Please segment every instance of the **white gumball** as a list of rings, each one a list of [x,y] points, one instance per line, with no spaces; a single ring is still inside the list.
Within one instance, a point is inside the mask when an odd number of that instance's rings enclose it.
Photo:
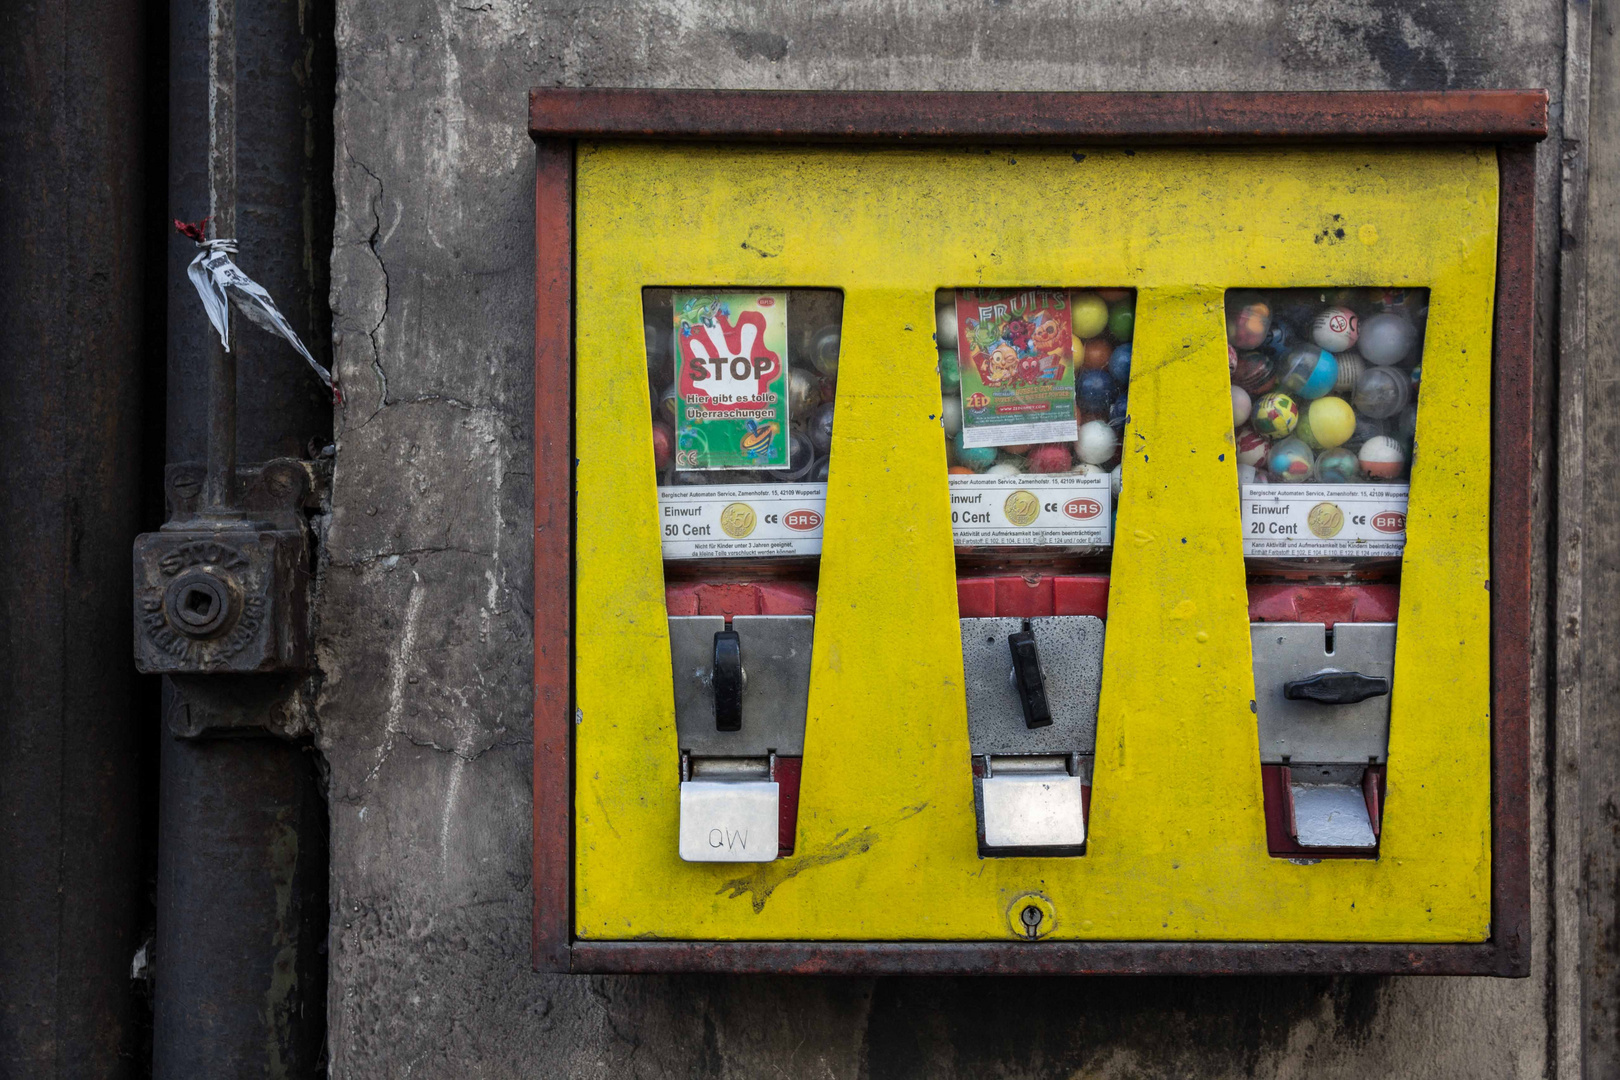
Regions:
[[[1102,421],[1090,421],[1081,426],[1078,439],[1074,445],[1076,455],[1084,462],[1101,465],[1113,457],[1118,444],[1118,438],[1110,425]]]
[[[959,397],[953,395],[945,398],[942,403],[942,423],[945,433],[950,436],[954,436],[961,430],[963,421],[961,401]]]
[[[947,292],[936,304],[936,344],[939,349],[956,349],[958,345],[958,334],[955,303],[953,294]]]
[[[1122,490],[1122,464],[1113,469],[1110,473],[1110,484],[1112,493],[1117,499],[1120,495]]]
[[[984,476],[1005,476],[1020,475],[1022,471],[1018,464],[1010,461],[1002,461],[992,466],[984,472]]]
[[[1240,386],[1232,385],[1231,390],[1233,413],[1233,428],[1243,425],[1249,418],[1252,411],[1252,400],[1247,391]]]

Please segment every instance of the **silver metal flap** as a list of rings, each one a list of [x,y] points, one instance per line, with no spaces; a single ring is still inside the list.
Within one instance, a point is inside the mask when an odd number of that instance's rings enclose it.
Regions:
[[[669,618],[676,721],[680,750],[696,756],[765,758],[771,751],[781,756],[803,756],[814,622],[814,616],[735,616],[731,623],[740,643],[744,681],[741,697],[742,722],[740,731],[724,732],[716,730],[712,678],[715,633],[725,630],[725,620],[718,616],[678,616]]]
[[[1377,847],[1377,838],[1372,828],[1363,791],[1361,785],[1317,784],[1293,782],[1291,786],[1295,835],[1301,847],[1322,848],[1358,848],[1371,849]]]
[[[984,840],[986,847],[999,848],[1076,846],[1085,843],[1086,829],[1083,808],[1083,779],[1060,770],[1051,772],[999,773],[982,781]]]
[[[778,854],[779,788],[778,783],[767,781],[697,780],[680,783],[679,857],[686,862],[767,862],[775,860]]]
[[[1323,704],[1309,700],[1290,700],[1284,696],[1285,684],[1326,671],[1356,672],[1393,681],[1396,623],[1350,623],[1336,623],[1332,635],[1332,652],[1328,651],[1326,626],[1319,623],[1252,623],[1251,632],[1261,763],[1384,763],[1387,758],[1390,693],[1351,704]]]
[[[965,618],[960,620],[964,663],[965,691],[971,752],[975,755],[1094,754],[1104,639],[1104,621],[1092,616],[1051,616],[1030,618]],[[1047,728],[1027,728],[1014,677],[1008,637],[1024,629],[1026,621],[1035,635],[1053,723]]]

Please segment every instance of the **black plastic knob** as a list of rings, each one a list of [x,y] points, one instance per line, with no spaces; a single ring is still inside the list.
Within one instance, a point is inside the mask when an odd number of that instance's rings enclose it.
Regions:
[[[741,697],[743,678],[739,636],[736,631],[717,631],[714,636],[712,678],[716,729],[727,733],[741,730]]]
[[[1390,683],[1388,678],[1364,675],[1358,672],[1323,671],[1305,678],[1284,683],[1284,698],[1291,700],[1304,700],[1333,705],[1353,704],[1390,693]]]
[[[1008,639],[1012,659],[1014,675],[1027,728],[1033,729],[1052,725],[1053,720],[1046,692],[1036,640],[1033,633],[1026,630],[1011,634]]]

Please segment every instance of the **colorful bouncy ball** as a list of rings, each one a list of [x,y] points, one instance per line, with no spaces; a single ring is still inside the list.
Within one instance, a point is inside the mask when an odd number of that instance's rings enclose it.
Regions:
[[[1307,481],[1312,474],[1315,462],[1314,454],[1304,442],[1297,438],[1286,438],[1273,446],[1267,459],[1267,469],[1278,482],[1297,483]]]
[[[1356,422],[1355,412],[1349,404],[1340,398],[1330,396],[1311,401],[1302,414],[1295,433],[1316,451],[1340,446],[1350,438],[1354,431]]]
[[[1348,308],[1336,306],[1327,308],[1317,314],[1312,325],[1312,338],[1319,347],[1333,353],[1341,353],[1355,346],[1358,335],[1358,320],[1356,314]]]
[[[1333,389],[1338,376],[1338,363],[1332,353],[1313,345],[1301,345],[1289,350],[1278,365],[1279,383],[1281,388],[1308,399],[1319,398]]]
[[[1316,463],[1317,480],[1324,483],[1352,483],[1360,479],[1361,473],[1360,463],[1356,453],[1341,446],[1325,450],[1318,457]]]
[[[1276,438],[1288,435],[1295,429],[1300,417],[1299,407],[1292,397],[1282,392],[1273,392],[1262,397],[1254,404],[1251,421],[1254,430],[1263,437]]]
[[[655,420],[652,426],[652,438],[655,461],[655,468],[661,471],[669,466],[673,461],[675,442],[674,430],[669,425]]]
[[[1234,437],[1237,463],[1246,465],[1260,466],[1269,452],[1270,442],[1249,427],[1243,427],[1236,432]]]
[[[1261,353],[1251,351],[1240,354],[1237,367],[1232,377],[1232,381],[1253,396],[1257,397],[1274,389],[1278,382],[1275,361]]]
[[[1360,450],[1358,456],[1361,469],[1370,477],[1380,480],[1396,480],[1404,473],[1406,461],[1405,452],[1396,440],[1384,435],[1369,438]]]
[[[1256,294],[1242,294],[1229,301],[1227,316],[1227,334],[1229,342],[1239,350],[1249,350],[1257,348],[1266,338],[1271,326],[1271,309],[1268,302]]]

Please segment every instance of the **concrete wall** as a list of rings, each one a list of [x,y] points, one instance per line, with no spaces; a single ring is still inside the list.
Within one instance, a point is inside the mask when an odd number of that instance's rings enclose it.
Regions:
[[[335,1076],[1369,1076],[1543,1076],[1554,1062],[1545,775],[1535,781],[1536,969],[1528,980],[1330,978],[1101,980],[609,978],[535,976],[529,969],[533,170],[524,93],[533,84],[824,88],[1215,89],[1546,87],[1561,101],[1565,10],[1549,0],[1448,0],[1430,3],[1128,0],[1087,10],[1065,2],[766,3],[341,0],[338,13],[337,222],[332,272],[337,367],[346,390],[322,589],[320,741],[332,768],[331,1060]],[[1560,145],[1541,149],[1541,361],[1548,359],[1555,277]],[[1543,432],[1551,414],[1551,380],[1542,366]],[[1547,755],[1539,711],[1532,760]]]

